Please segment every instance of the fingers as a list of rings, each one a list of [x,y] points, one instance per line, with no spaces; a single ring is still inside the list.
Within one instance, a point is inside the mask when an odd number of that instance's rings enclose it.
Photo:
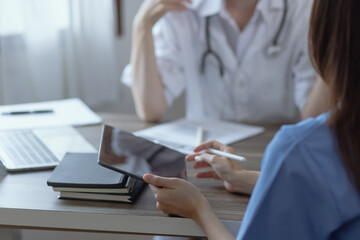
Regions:
[[[214,162],[219,158],[222,158],[220,157],[212,154],[204,153],[200,155],[195,157],[195,160],[200,162],[201,161],[205,162],[211,165],[215,163]]]
[[[217,142],[213,140],[211,141],[209,141],[205,142],[194,148],[194,152],[199,152],[205,150],[209,148],[216,148],[215,145],[217,145]]]
[[[192,1],[184,0],[146,0],[148,1],[144,1],[139,10],[137,14],[137,18],[139,22],[139,23],[143,24],[144,23],[150,24],[151,28],[157,21],[157,20],[161,18],[166,12],[171,11],[183,11],[188,9],[186,5],[188,4],[185,4]]]
[[[167,205],[166,200],[161,199],[164,198],[164,194],[161,194],[161,191],[165,191],[167,189],[159,188],[158,188],[152,185],[149,185],[153,193],[156,200],[156,207],[161,211],[166,214],[170,214],[171,212],[169,208],[168,207],[168,203]]]
[[[232,148],[219,142],[213,140],[211,141],[205,142],[194,148],[194,152],[198,152],[211,148],[226,152],[232,153],[235,151]]]
[[[158,194],[159,190],[159,188],[152,185],[149,185],[149,186],[151,190],[155,196]]]
[[[193,166],[194,168],[203,167],[211,167],[211,165],[210,165],[214,160],[215,158],[219,158],[219,156],[214,155],[203,152],[199,152],[201,153],[197,153],[190,155],[186,156],[186,161],[196,161],[196,162]]]
[[[185,159],[187,160],[185,161],[195,161],[195,157],[200,155],[203,153],[201,152],[193,154],[190,155],[187,155]]]
[[[170,188],[175,188],[179,179],[175,178],[167,178],[158,176],[151,174],[145,174],[143,177],[144,181],[149,184],[157,187]]]
[[[158,3],[162,10],[163,11],[167,12],[168,11],[185,10],[188,8],[185,5],[183,0],[158,0]],[[188,2],[187,0],[186,2]]]
[[[180,5],[178,4],[184,5],[185,2],[192,3],[192,0],[156,0],[160,3],[165,3],[169,4]]]
[[[221,158],[221,157],[211,154],[206,153],[204,152],[200,152],[202,153],[197,153],[190,155],[186,156],[186,161],[196,161],[196,163],[192,166],[195,168],[207,167],[211,167],[212,163],[213,165],[215,160],[216,162],[216,159]]]
[[[211,165],[209,163],[201,161],[197,161],[199,162],[196,162],[193,166],[194,169],[203,168],[211,167]]]
[[[220,180],[222,180],[215,171],[205,171],[207,172],[202,172],[196,173],[195,177],[198,178],[212,178]]]

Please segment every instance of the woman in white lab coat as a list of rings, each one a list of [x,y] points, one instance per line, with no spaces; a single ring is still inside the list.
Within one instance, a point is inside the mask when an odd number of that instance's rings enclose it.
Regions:
[[[133,26],[133,37],[131,57],[131,64],[126,67],[121,80],[131,86],[137,113],[144,121],[158,121],[165,111],[182,92],[186,90],[186,116],[190,118],[210,118],[237,121],[260,122],[291,122],[299,120],[307,100],[308,94],[316,78],[316,74],[312,67],[308,57],[307,46],[308,24],[312,0],[192,0],[157,0],[145,0],[135,18]]]

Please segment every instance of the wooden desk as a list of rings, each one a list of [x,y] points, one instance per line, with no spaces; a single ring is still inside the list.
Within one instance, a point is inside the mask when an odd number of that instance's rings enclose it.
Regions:
[[[142,194],[135,204],[84,201],[76,200],[57,200],[57,194],[45,184],[52,172],[48,171],[32,172],[0,175],[0,227],[7,228],[62,230],[117,233],[163,235],[190,236],[204,236],[203,231],[190,219],[174,217],[169,217],[163,214],[156,209],[154,197],[148,187]],[[226,225],[238,227],[246,208],[249,198],[245,196],[228,193],[219,181],[199,180],[189,176],[189,180],[199,187],[209,200],[217,215]],[[247,162],[243,164],[246,169],[259,170],[261,161],[265,147],[271,139],[278,127],[268,127],[265,133],[247,140],[232,145],[236,150],[247,158]],[[151,126],[142,122],[132,115],[101,114],[107,124],[129,131],[139,130]],[[98,147],[101,131],[101,126],[78,127],[78,130],[89,142]]]

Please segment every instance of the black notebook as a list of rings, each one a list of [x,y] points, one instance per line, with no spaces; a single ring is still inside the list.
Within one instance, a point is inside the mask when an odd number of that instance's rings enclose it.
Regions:
[[[128,176],[127,181],[124,187],[117,187],[111,188],[105,187],[107,188],[101,187],[81,187],[83,186],[75,187],[53,187],[53,190],[57,192],[63,192],[61,191],[72,192],[77,192],[96,193],[128,193],[131,191],[135,184],[135,179],[129,177]]]
[[[133,185],[128,193],[105,193],[83,192],[76,192],[60,191],[59,194],[59,198],[62,199],[79,199],[84,200],[105,201],[110,201],[121,202],[134,203],[142,189],[146,185],[144,181],[135,180]]]
[[[67,153],[59,164],[54,170],[52,176],[48,179],[47,184],[52,187],[86,188],[122,188],[126,187],[127,180],[127,176],[122,174],[105,168],[97,164],[97,153]]]
[[[131,202],[135,200],[140,191],[145,184],[143,181],[138,181],[122,174],[105,168],[97,164],[97,153],[67,153],[63,159],[55,169],[51,177],[48,179],[47,184],[52,187],[54,191],[60,191],[59,198],[66,198],[81,199],[96,200],[119,201]]]

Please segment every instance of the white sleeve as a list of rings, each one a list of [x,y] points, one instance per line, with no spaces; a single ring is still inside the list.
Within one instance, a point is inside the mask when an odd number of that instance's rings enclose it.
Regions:
[[[153,31],[155,54],[159,73],[161,76],[164,87],[164,91],[168,106],[172,105],[174,100],[181,95],[185,88],[185,76],[181,51],[181,47],[177,35],[179,32],[176,31],[179,25],[169,12],[155,24]],[[121,80],[126,86],[131,86],[132,78],[132,69],[130,64],[124,68],[122,75]]]
[[[131,86],[132,80],[132,68],[131,64],[127,64],[129,65],[126,65],[122,73],[121,80],[122,83],[129,87]]]
[[[295,30],[299,40],[300,39],[297,52],[297,58],[292,70],[294,78],[294,98],[296,104],[301,112],[307,101],[310,91],[316,80],[317,76],[316,72],[313,67],[311,61],[309,57],[308,42],[308,36],[310,13],[311,8],[312,4],[308,3],[312,1],[302,2],[302,6],[297,9],[297,13],[295,14],[294,19],[296,23]]]
[[[313,67],[309,58],[307,47],[307,42],[306,40],[299,52],[298,57],[296,63],[293,68],[294,84],[295,88],[294,89],[294,98],[296,104],[300,111],[303,109],[308,99],[309,94],[311,89],[316,81],[317,75]]]

